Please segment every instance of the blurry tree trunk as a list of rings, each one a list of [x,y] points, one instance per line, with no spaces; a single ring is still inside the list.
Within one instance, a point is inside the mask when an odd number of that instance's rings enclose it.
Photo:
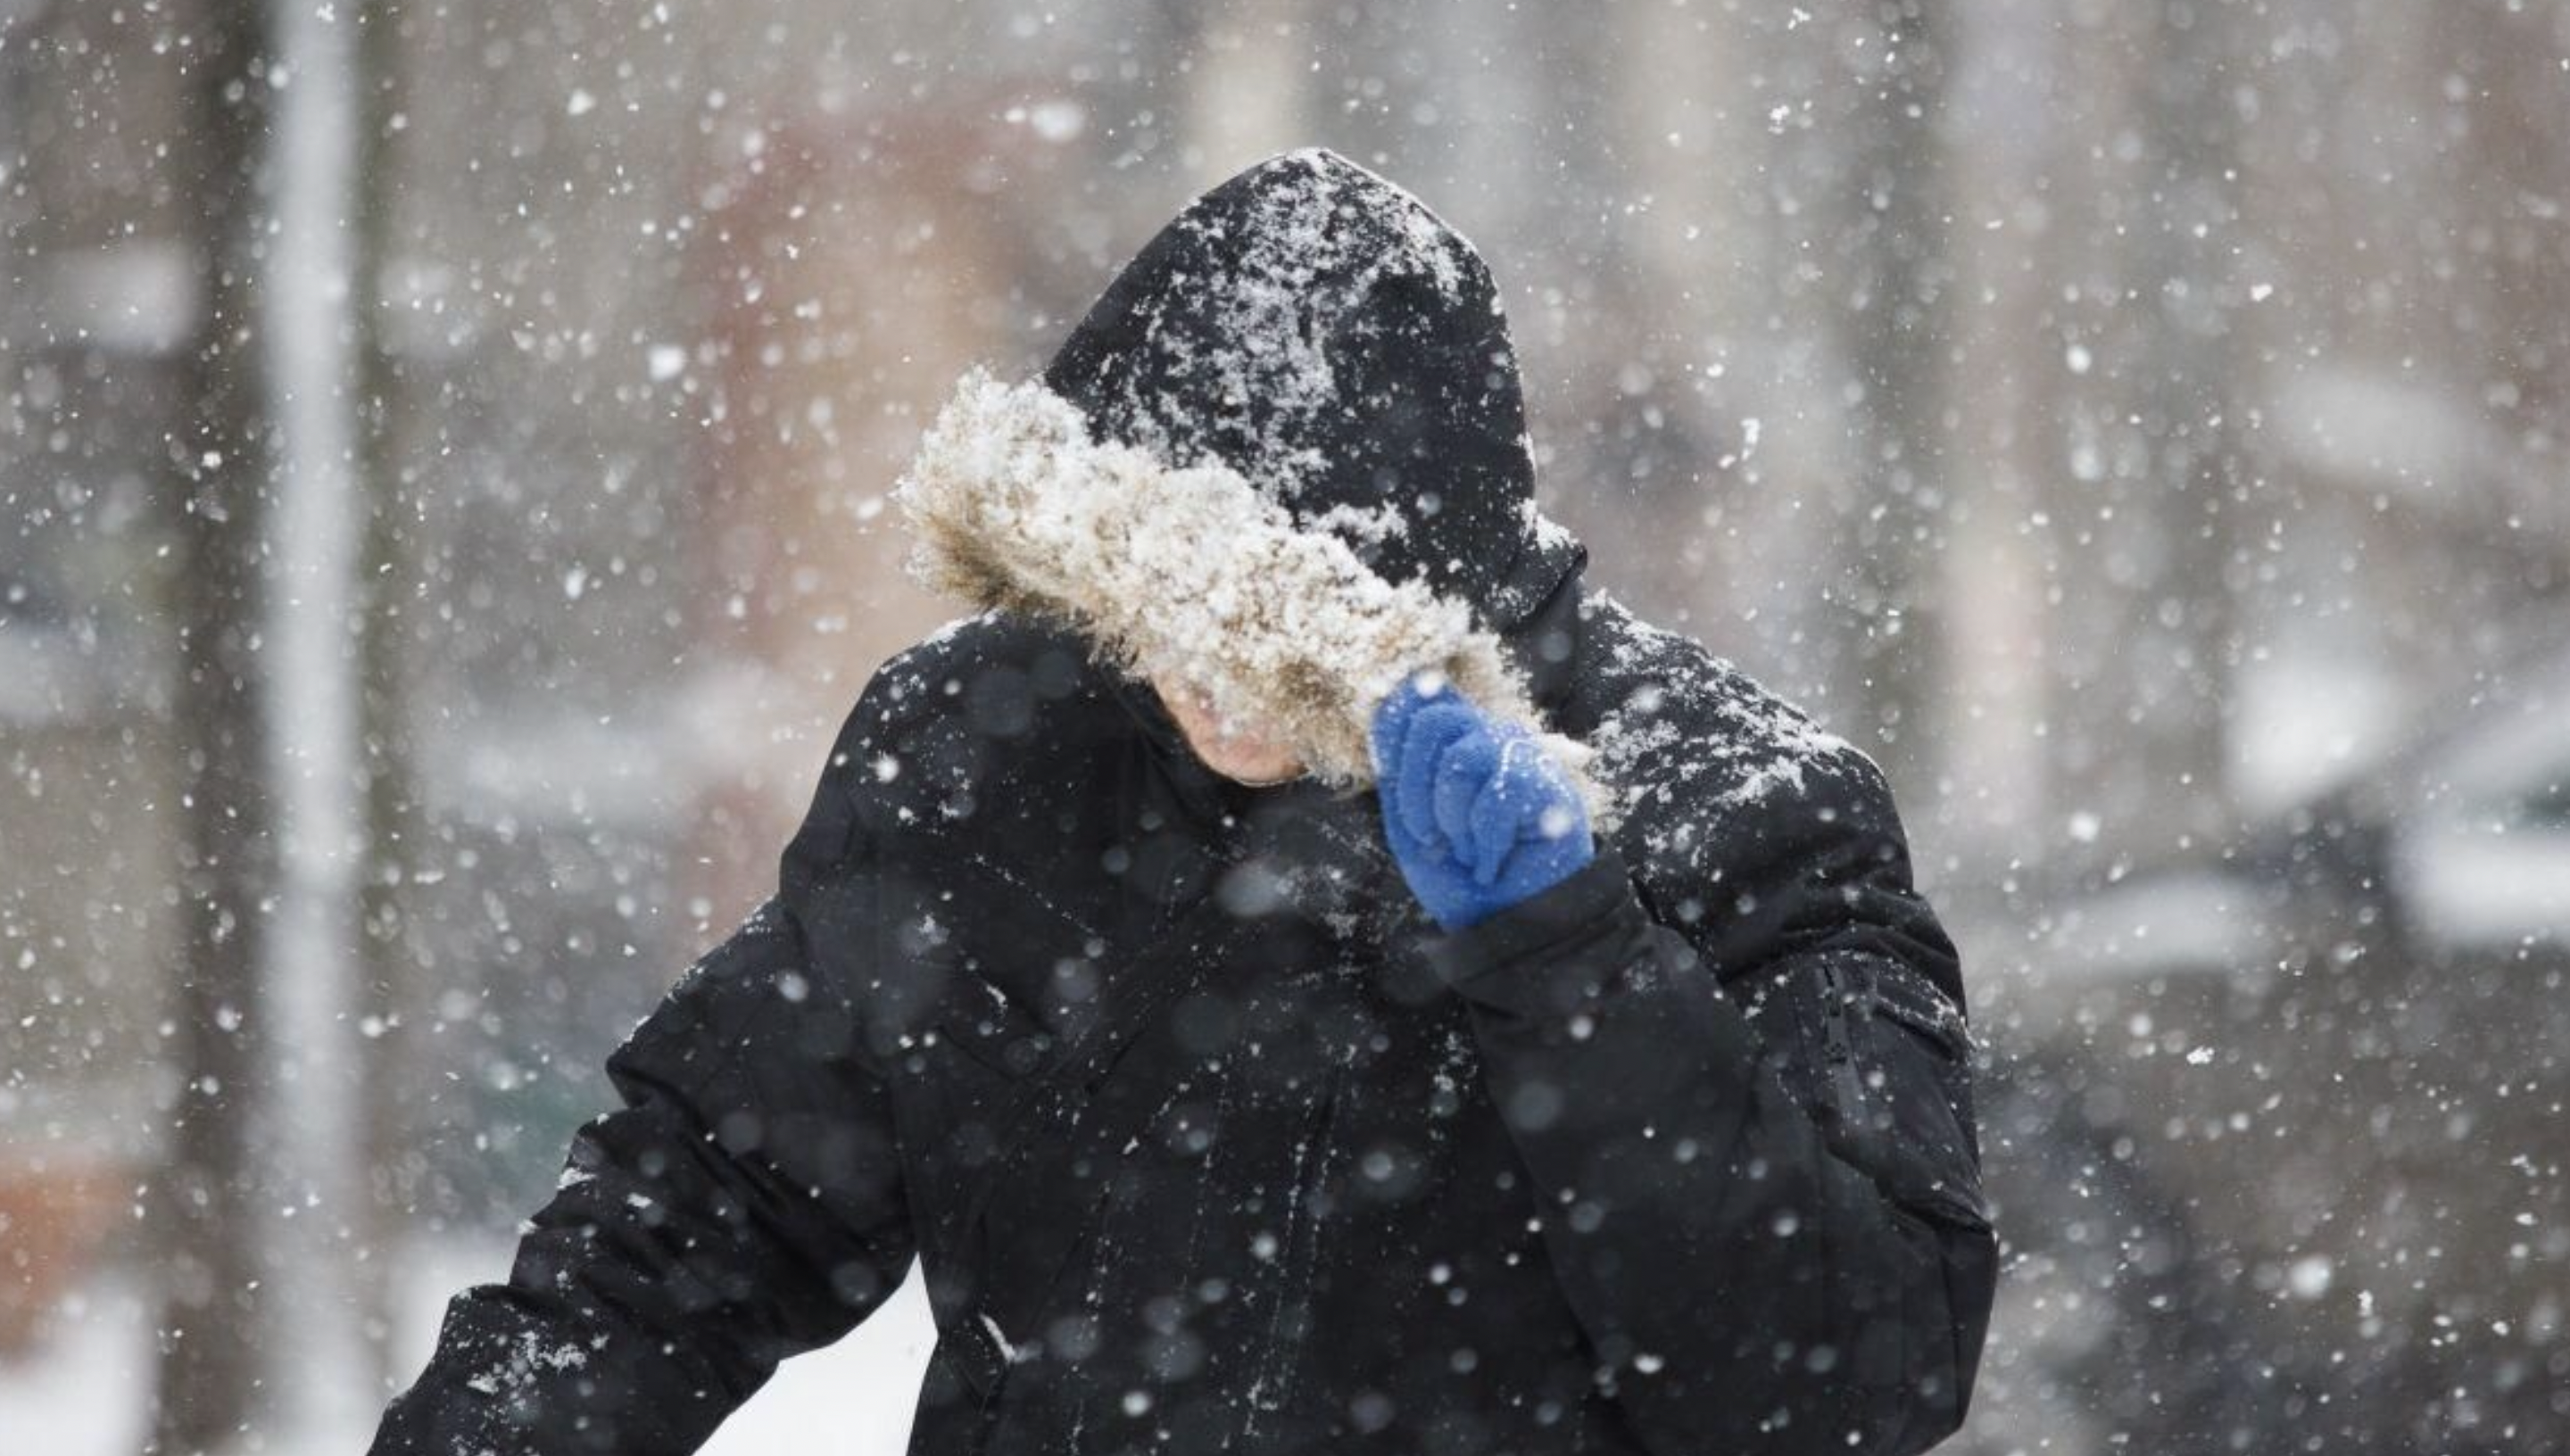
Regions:
[[[171,1054],[180,1085],[153,1210],[162,1284],[153,1450],[169,1456],[221,1449],[249,1418],[265,1346],[254,1124],[268,1050],[260,973],[277,858],[265,781],[269,735],[259,691],[266,494],[271,458],[256,311],[262,228],[258,173],[270,127],[267,16],[262,5],[204,0],[195,9],[187,76],[190,214],[202,221],[198,333],[181,368],[183,421],[169,440],[170,477],[162,493],[179,558],[175,599],[180,639],[175,699],[183,837],[180,891],[187,908],[175,992]]]
[[[1670,342],[1686,339],[1679,296],[1686,280],[1655,275],[1636,233],[1660,200],[1647,195],[1631,157],[1663,142],[1636,139],[1617,93],[1638,64],[1643,24],[1629,11],[1558,5],[1533,7],[1506,19],[1470,11],[1457,24],[1459,36],[1503,27],[1499,42],[1517,49],[1536,77],[1522,105],[1551,171],[1527,176],[1519,195],[1529,229],[1547,240],[1547,256],[1501,283],[1533,282],[1568,306],[1531,309],[1512,329],[1520,363],[1537,384],[1527,407],[1542,422],[1529,430],[1547,456],[1540,480],[1581,483],[1589,514],[1571,521],[1617,589],[1646,611],[1679,620],[1692,595],[1682,554],[1668,549],[1673,527],[1684,533],[1698,481],[1684,410],[1672,407],[1678,377]]]
[[[2226,711],[2236,659],[2234,516],[2249,486],[2237,413],[2248,395],[2228,310],[2241,302],[2233,264],[2241,209],[2236,198],[2239,116],[2226,68],[2250,49],[2230,0],[2165,0],[2151,29],[2157,42],[2144,73],[2140,125],[2152,167],[2127,265],[2126,309],[2141,333],[2127,385],[2149,463],[2139,507],[2157,541],[2160,572],[2144,584],[2139,713],[2144,803],[2158,806],[2165,843],[2152,848],[2183,853],[2220,841],[2229,829]]]
[[[264,679],[275,742],[271,778],[283,859],[264,981],[272,1055],[260,1118],[271,1197],[262,1207],[277,1307],[294,1312],[271,1331],[267,1360],[280,1375],[263,1406],[268,1423],[289,1432],[345,1429],[371,1414],[360,1303],[365,1162],[355,1038],[356,877],[365,810],[357,782],[358,664],[353,630],[361,519],[354,498],[345,222],[354,185],[352,50],[338,17],[283,0],[268,0],[276,96],[266,150],[267,242],[258,312],[278,463],[267,512]]]
[[[1136,118],[1136,124],[1119,135],[1121,144],[1111,155],[1130,161],[1153,159],[1164,149],[1174,154],[1182,144],[1194,84],[1190,76],[1200,57],[1208,20],[1201,7],[1188,0],[1151,0],[1148,4],[1102,11],[1087,21],[1114,37],[1114,52],[1122,62],[1100,85],[1109,113]]]
[[[2483,387],[2497,461],[2488,487],[2448,493],[2446,512],[2457,518],[2454,550],[2487,556],[2490,570],[2457,574],[2451,590],[2472,595],[2462,620],[2485,622],[2533,604],[2532,622],[2555,620],[2570,601],[2570,491],[2562,488],[2558,436],[2570,412],[2570,370],[2565,370],[2562,320],[2570,317],[2570,243],[2560,222],[2562,199],[2570,193],[2570,141],[2560,126],[2565,45],[2570,45],[2570,19],[2559,7],[2473,7],[2434,19],[2439,45],[2423,47],[2441,90],[2466,77],[2477,99],[2452,147],[2440,193],[2415,204],[2440,211],[2448,228],[2464,218],[2480,219],[2488,240],[2471,244],[2477,265],[2418,301],[2421,332],[2436,331],[2448,339],[2445,373],[2458,380],[2484,372],[2505,383]]]
[[[357,1214],[366,1259],[358,1288],[373,1376],[379,1386],[391,1377],[389,1339],[396,1314],[391,1277],[397,1242],[420,1180],[402,1096],[410,1068],[405,1027],[415,1021],[410,969],[424,961],[410,897],[422,837],[410,733],[410,606],[419,596],[419,584],[402,454],[404,378],[387,335],[398,198],[399,131],[405,126],[404,7],[395,0],[376,0],[359,15],[356,61],[356,170],[351,211],[351,342],[357,413],[355,485],[364,519],[359,575],[359,755],[365,798],[365,856],[358,879],[360,1028],[372,1047],[360,1086],[368,1179]]]
[[[1927,758],[1937,738],[1926,715],[1937,697],[1943,657],[1934,575],[1941,538],[1949,317],[1946,221],[1950,207],[1941,134],[1947,64],[1942,51],[1945,26],[1922,0],[1876,0],[1871,31],[1860,32],[1844,60],[1853,102],[1830,247],[1839,252],[1831,310],[1840,350],[1856,386],[1847,427],[1856,457],[1855,491],[1843,500],[1846,588],[1862,624],[1849,672],[1893,775],[1921,802],[1940,765]]]
[[[1208,28],[1192,71],[1185,114],[1186,133],[1204,156],[1210,173],[1225,174],[1273,153],[1304,144],[1309,132],[1308,62],[1295,39],[1310,23],[1306,0],[1258,0]]]

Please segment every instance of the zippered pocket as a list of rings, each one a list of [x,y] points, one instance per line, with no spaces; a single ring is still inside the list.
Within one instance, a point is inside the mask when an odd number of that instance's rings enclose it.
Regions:
[[[1825,1108],[1840,1135],[1861,1144],[1875,1131],[1869,1115],[1869,1100],[1857,1049],[1857,1029],[1872,1012],[1872,982],[1860,966],[1825,957],[1820,963],[1821,995],[1820,1018],[1824,1051]]]
[[[1971,1038],[1958,1007],[1921,973],[1896,961],[1877,963],[1852,962],[1849,968],[1864,979],[1864,1016],[1854,1022],[1872,1042],[1860,1055],[1864,1067],[1859,1090],[1875,1097],[1868,1121],[1875,1137],[1872,1170],[1893,1198],[1950,1223],[1988,1230],[1989,1209],[1981,1187],[1970,1080]]]
[[[1950,1223],[1986,1229],[1989,1215],[1980,1184],[1970,1085],[1971,1040],[1959,1013],[1925,976],[1898,961],[1841,954],[1815,957],[1784,967],[1758,994],[1756,1020],[1771,1040],[1767,1054],[1836,1157],[1868,1174],[1895,1200]]]

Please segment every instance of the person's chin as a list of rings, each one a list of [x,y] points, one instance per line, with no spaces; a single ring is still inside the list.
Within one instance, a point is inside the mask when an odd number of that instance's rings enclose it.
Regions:
[[[1205,757],[1206,765],[1217,774],[1245,787],[1260,788],[1290,783],[1305,776],[1306,768],[1298,759],[1260,755],[1232,755],[1217,751]]]

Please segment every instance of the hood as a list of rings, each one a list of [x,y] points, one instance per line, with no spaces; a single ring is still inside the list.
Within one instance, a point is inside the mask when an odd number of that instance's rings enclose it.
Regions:
[[[1225,716],[1295,744],[1313,776],[1336,786],[1371,783],[1371,718],[1382,697],[1417,672],[1437,672],[1498,718],[1545,734],[1522,640],[1544,605],[1574,594],[1581,548],[1535,512],[1513,367],[1488,274],[1465,242],[1399,189],[1326,153],[1297,153],[1262,166],[1201,197],[1134,259],[1037,382],[1011,384],[972,369],[929,429],[894,498],[920,543],[911,566],[924,582],[982,607],[1068,624],[1104,660],[1139,678],[1184,681]],[[1574,767],[1584,755],[1564,741],[1557,750]]]
[[[1044,384],[1080,411],[1096,439],[1141,449],[1177,468],[1218,460],[1285,509],[1297,527],[1337,536],[1377,574],[1394,583],[1412,579],[1469,605],[1483,627],[1503,633],[1530,615],[1581,562],[1578,544],[1538,513],[1514,352],[1490,271],[1470,243],[1407,191],[1334,153],[1313,148],[1265,161],[1195,198],[1126,265],[1047,365]]]

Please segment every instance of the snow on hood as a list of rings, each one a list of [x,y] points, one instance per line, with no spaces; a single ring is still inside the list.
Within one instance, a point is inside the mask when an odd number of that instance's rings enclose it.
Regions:
[[[1577,543],[1538,512],[1515,358],[1492,275],[1470,243],[1409,192],[1332,152],[1316,149],[1285,154],[1251,168],[1194,199],[1123,267],[1044,370],[1044,383],[1086,416],[1093,438],[1146,450],[1173,468],[1219,460],[1288,512],[1295,525],[1336,535],[1368,567],[1392,582],[1418,578],[1469,605],[1481,624],[1502,632],[1527,617],[1582,560]]]

